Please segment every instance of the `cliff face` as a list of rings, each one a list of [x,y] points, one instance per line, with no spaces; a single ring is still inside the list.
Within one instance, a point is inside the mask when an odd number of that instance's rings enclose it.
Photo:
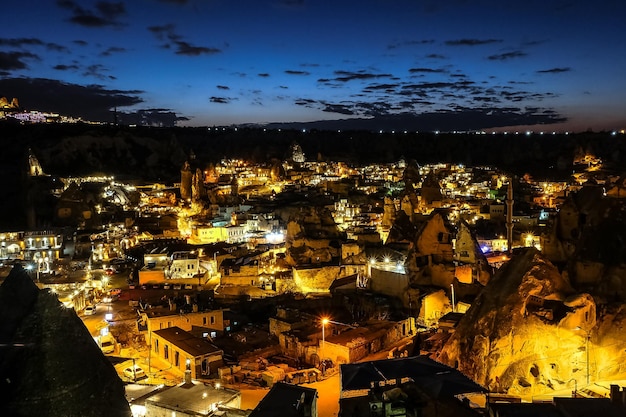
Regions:
[[[27,273],[20,267],[15,266],[0,288],[0,387],[3,400],[0,405],[1,415],[42,416],[82,416],[86,417],[113,416],[130,416],[130,409],[124,395],[124,387],[113,366],[102,353],[74,310],[65,308],[54,294],[37,288]]]
[[[626,305],[616,305],[598,310],[592,295],[576,292],[554,266],[532,248],[518,254],[492,278],[478,297],[440,353],[438,359],[452,366],[456,366],[471,378],[495,391],[519,395],[533,395],[574,388],[574,379],[580,388],[585,385],[588,375],[591,382],[604,379],[624,372],[626,337],[621,331],[626,315]]]

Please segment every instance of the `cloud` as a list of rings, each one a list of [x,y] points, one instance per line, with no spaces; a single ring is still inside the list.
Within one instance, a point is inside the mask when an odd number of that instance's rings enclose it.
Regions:
[[[394,130],[429,131],[441,130],[452,131],[471,131],[499,127],[526,125],[544,125],[564,122],[568,119],[551,110],[511,108],[502,109],[491,107],[474,109],[459,107],[455,110],[446,110],[420,113],[410,112],[405,112],[397,114],[375,114],[379,108],[385,108],[378,103],[370,107],[372,115],[367,118],[357,118],[321,121],[306,123],[276,123],[267,125],[268,128],[289,128],[298,129],[302,128],[326,130],[346,129],[377,131],[381,129],[389,131]],[[325,103],[322,108],[332,109],[333,105]],[[340,110],[344,105],[339,105]]]
[[[167,24],[165,25],[148,27],[148,30],[154,34],[157,39],[166,42],[161,46],[166,49],[175,49],[175,54],[180,55],[194,56],[205,55],[209,55],[221,53],[221,49],[212,47],[200,46],[193,45],[188,42],[182,40],[181,36],[175,32],[175,24]]]
[[[502,61],[514,58],[523,57],[528,55],[524,52],[519,50],[516,51],[513,51],[500,54],[496,54],[488,56],[489,61],[490,60],[498,60]]]
[[[430,54],[426,55],[426,58],[433,59],[443,59],[447,58],[443,55],[439,54],[432,53],[434,54]]]
[[[19,48],[37,46],[42,46],[46,48],[51,51],[64,52],[69,52],[68,48],[58,44],[50,42],[45,42],[40,39],[34,38],[0,38],[0,46],[8,46],[14,48]]]
[[[222,85],[217,85],[216,87],[221,90],[230,90],[230,87]]]
[[[205,54],[214,54],[222,52],[220,49],[216,48],[200,46],[196,46],[192,45],[187,42],[183,41],[174,41],[178,49],[174,52],[178,55],[197,56]]]
[[[110,56],[115,53],[118,53],[127,52],[127,49],[122,47],[109,47],[104,51],[100,53],[100,56]]]
[[[235,99],[227,97],[223,97],[211,96],[209,100],[211,103],[226,104],[230,103],[230,102]]]
[[[137,90],[109,90],[100,85],[89,85],[85,86],[47,79],[35,78],[6,78],[0,80],[0,95],[4,95],[18,98],[22,106],[27,109],[34,109],[42,111],[51,111],[70,116],[81,117],[87,120],[96,121],[112,121],[110,110],[116,107],[123,107],[135,105],[144,102],[140,95],[144,92]]]
[[[104,66],[100,64],[93,64],[86,67],[82,75],[89,77],[93,77],[101,80],[114,79],[116,78],[113,76],[103,74],[110,70]]]
[[[268,73],[260,73],[256,75],[259,77],[266,78],[270,76],[270,74]]]
[[[85,41],[83,40],[74,40],[73,43],[77,45],[83,46],[87,46],[89,44]]]
[[[342,70],[338,70],[333,72],[337,77],[330,79],[321,79],[317,81],[322,82],[334,81],[343,82],[347,82],[355,80],[363,80],[381,78],[388,78],[393,76],[390,74],[382,74],[368,73],[363,70],[355,72]]]
[[[188,0],[159,0],[160,2],[167,3],[182,5],[184,5],[188,3]]]
[[[78,70],[80,67],[78,65],[74,64],[68,65],[62,64],[58,64],[53,67],[53,69],[61,71],[72,70]]]
[[[474,46],[498,43],[502,42],[502,40],[494,39],[460,39],[456,40],[449,40],[445,42],[446,45],[451,46]]]
[[[354,115],[354,111],[349,106],[341,104],[327,104],[322,110],[323,112],[327,112],[340,114],[347,115]]]
[[[555,74],[553,73],[560,73],[572,71],[570,67],[555,67],[557,68],[553,68],[544,70],[539,70],[535,72],[542,74],[549,73]]]
[[[285,74],[294,75],[306,75],[304,76],[310,75],[310,72],[306,71],[296,70],[285,70],[284,72]]]
[[[179,116],[174,112],[168,109],[141,109],[134,112],[117,112],[117,119],[120,124],[145,126],[166,127],[174,127],[178,121],[190,120],[187,117]]]
[[[428,39],[426,40],[421,40],[403,41],[390,44],[387,47],[387,49],[395,49],[401,47],[406,47],[424,45],[433,44],[435,41],[432,39]]]
[[[175,24],[167,24],[165,25],[161,25],[149,26],[147,29],[151,32],[160,40],[165,40],[174,36]]]
[[[20,52],[16,51],[10,52],[0,52],[0,70],[7,71],[26,69],[28,68],[28,65],[26,64],[25,59],[31,59],[40,60],[39,56],[28,52]]]
[[[84,9],[79,3],[72,0],[57,0],[57,6],[71,11],[72,15],[69,19],[70,22],[87,27],[107,27],[105,26],[120,27],[124,25],[118,19],[126,14],[124,3],[120,2],[116,2],[98,1],[95,5],[95,10]]]
[[[446,73],[447,71],[443,69],[420,68],[411,68],[410,70],[409,68],[409,73],[413,74],[416,73]]]

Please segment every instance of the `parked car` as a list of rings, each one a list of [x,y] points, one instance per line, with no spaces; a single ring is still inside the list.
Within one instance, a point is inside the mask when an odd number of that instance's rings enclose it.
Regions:
[[[90,306],[86,306],[84,310],[84,315],[95,315],[96,313],[96,306],[94,306],[88,305]]]
[[[120,298],[116,295],[114,295],[108,294],[110,295],[106,295],[102,298],[102,302],[107,303],[111,303],[118,300]]]
[[[113,353],[115,350],[115,340],[111,334],[110,333],[101,337],[100,343],[102,352],[106,354]]]
[[[147,376],[143,369],[139,366],[135,364],[133,369],[133,366],[129,366],[123,370],[124,376],[134,381],[142,379],[147,378]]]

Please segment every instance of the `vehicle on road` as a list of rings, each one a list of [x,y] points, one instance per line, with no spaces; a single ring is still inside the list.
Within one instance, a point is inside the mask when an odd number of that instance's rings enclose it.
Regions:
[[[115,344],[116,342],[113,336],[109,333],[104,336],[102,336],[100,341],[100,345],[102,352],[106,354],[113,353],[115,350]]]
[[[110,295],[106,295],[102,298],[102,302],[107,303],[111,303],[116,301],[120,298],[116,295],[114,295],[108,294]]]
[[[84,315],[95,315],[96,313],[96,306],[88,305],[90,306],[86,306],[84,310]]]
[[[140,366],[136,365],[132,365],[124,369],[123,372],[126,377],[133,381],[136,381],[142,379],[147,378],[147,376],[145,372]]]

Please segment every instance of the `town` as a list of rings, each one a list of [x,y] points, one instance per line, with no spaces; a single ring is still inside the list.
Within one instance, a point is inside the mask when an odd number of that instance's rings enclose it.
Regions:
[[[189,152],[176,183],[125,181],[110,176],[64,177],[50,175],[31,149],[24,164],[28,184],[55,199],[54,224],[50,229],[0,232],[3,281],[28,280],[80,317],[101,357],[105,354],[125,388],[125,397],[134,416],[171,415],[205,415],[264,416],[273,413],[308,416],[396,416],[431,415],[439,407],[454,415],[498,415],[498,407],[534,406],[528,399],[563,397],[574,399],[603,397],[624,412],[619,383],[593,384],[623,379],[624,338],[616,331],[626,289],[621,284],[623,253],[607,261],[586,232],[602,226],[604,243],[623,230],[617,214],[605,225],[606,214],[623,212],[624,178],[604,170],[602,158],[582,151],[573,157],[571,178],[555,181],[515,175],[493,167],[443,163],[419,165],[415,160],[360,165],[338,161],[310,161],[299,143],[292,142],[284,160],[262,165],[228,157],[208,165]],[[555,410],[581,406],[562,399],[549,403]]]

